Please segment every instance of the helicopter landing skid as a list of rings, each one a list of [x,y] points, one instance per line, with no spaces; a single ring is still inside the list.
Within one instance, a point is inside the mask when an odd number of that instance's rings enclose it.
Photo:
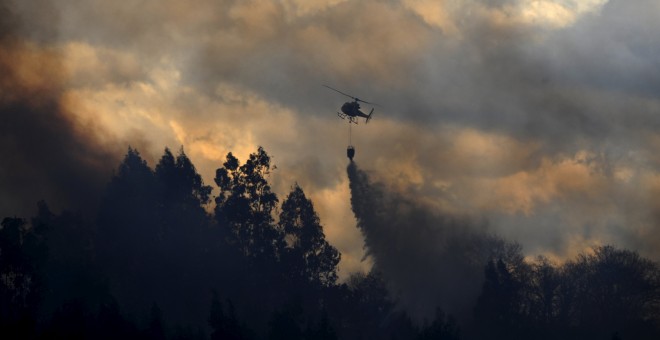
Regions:
[[[337,115],[342,119],[348,119],[350,124],[351,123],[358,124],[356,117],[348,116],[347,114],[343,113],[337,112]]]

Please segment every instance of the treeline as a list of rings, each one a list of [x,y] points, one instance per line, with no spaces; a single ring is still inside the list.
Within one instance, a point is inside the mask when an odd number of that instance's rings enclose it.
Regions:
[[[218,193],[215,198],[182,149],[176,156],[167,149],[152,170],[136,150],[130,148],[106,188],[98,213],[93,220],[74,212],[53,213],[44,202],[39,202],[37,214],[29,220],[15,217],[4,217],[0,231],[0,334],[2,338],[39,339],[454,339],[466,338],[491,339],[660,339],[660,272],[658,264],[629,251],[604,246],[560,266],[546,260],[524,261],[519,248],[512,254],[485,263],[483,288],[471,320],[460,325],[440,309],[431,319],[418,324],[399,308],[378,271],[352,274],[345,283],[337,283],[337,267],[341,254],[325,240],[323,229],[312,203],[297,184],[281,203],[269,186],[270,158],[261,147],[242,165],[230,152],[214,178]]]
[[[521,255],[506,259],[493,259],[486,264],[483,288],[474,310],[475,337],[482,339],[660,339],[660,269],[657,263],[641,257],[635,252],[617,249],[611,246],[595,247],[592,253],[582,254],[562,265],[554,265],[545,258],[540,257],[533,261],[524,261]]]
[[[423,330],[414,326],[405,314],[396,310],[382,280],[376,273],[354,275],[344,284],[337,284],[337,267],[341,254],[326,241],[322,226],[311,202],[297,184],[282,202],[272,191],[267,180],[271,168],[269,155],[260,147],[243,165],[230,153],[216,173],[217,197],[211,197],[212,187],[206,185],[183,150],[176,156],[166,149],[155,168],[150,168],[137,150],[129,149],[106,189],[96,217],[91,221],[78,212],[53,213],[44,202],[39,202],[37,215],[29,220],[13,217],[4,218],[0,231],[0,328],[3,338],[78,339],[88,338],[205,339],[296,339],[385,338],[400,332],[402,338],[416,337]]]

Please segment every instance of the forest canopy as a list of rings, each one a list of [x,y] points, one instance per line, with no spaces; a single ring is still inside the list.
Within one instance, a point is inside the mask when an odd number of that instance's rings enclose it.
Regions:
[[[404,303],[396,281],[382,262],[377,261],[370,273],[352,273],[345,282],[338,282],[337,267],[342,254],[326,240],[322,224],[312,202],[298,184],[293,184],[290,193],[281,200],[272,190],[268,181],[272,158],[260,147],[243,164],[230,152],[215,174],[215,187],[206,184],[182,148],[176,155],[167,148],[154,168],[150,167],[137,150],[130,147],[100,196],[100,205],[93,219],[78,211],[53,212],[45,201],[38,202],[36,214],[32,218],[4,217],[0,231],[0,332],[9,338],[261,339],[608,339],[613,338],[656,339],[660,336],[660,265],[632,251],[603,245],[559,265],[542,256],[532,260],[524,258],[521,247],[492,235],[486,239],[470,238],[470,249],[481,254],[469,262],[476,275],[464,273],[462,264],[442,270],[444,281],[477,288],[467,317],[453,315],[438,302],[434,313],[421,319],[411,314]],[[417,223],[366,215],[364,209],[390,209],[393,200],[370,200],[368,205],[359,203],[359,195],[376,194],[382,197],[381,188],[353,163],[349,167],[353,193],[353,207],[368,247],[375,247],[365,223]],[[404,256],[398,260],[413,271],[420,267]],[[459,259],[446,251],[438,265]],[[434,273],[423,273],[413,279],[420,281]],[[431,283],[439,290],[453,286]],[[440,300],[450,295],[438,294]]]

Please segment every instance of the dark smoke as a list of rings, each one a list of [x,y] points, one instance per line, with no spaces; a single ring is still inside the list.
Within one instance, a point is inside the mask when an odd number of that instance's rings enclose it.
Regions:
[[[10,16],[8,7],[0,3],[0,11],[3,15],[0,38],[0,157],[0,216],[18,215],[27,216],[36,209],[37,200],[43,199],[56,209],[65,207],[78,210],[89,211],[95,209],[102,188],[110,176],[113,168],[119,161],[116,153],[103,146],[97,139],[98,129],[93,126],[83,126],[66,110],[63,100],[66,76],[62,70],[61,59],[57,51],[37,45],[20,37],[14,29],[18,23],[4,19],[16,17]]]
[[[358,227],[364,236],[367,253],[374,261],[374,269],[382,273],[393,295],[397,297],[402,307],[419,320],[432,317],[435,308],[439,307],[463,320],[469,317],[482,285],[484,265],[491,256],[505,256],[516,249],[517,245],[508,245],[498,238],[480,230],[477,224],[466,219],[434,211],[387,189],[384,185],[370,182],[368,174],[358,168],[352,161],[347,169],[350,182],[352,208],[356,217]]]

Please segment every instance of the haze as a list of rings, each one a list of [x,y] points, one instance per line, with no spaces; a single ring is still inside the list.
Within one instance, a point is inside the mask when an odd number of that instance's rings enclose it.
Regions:
[[[20,97],[25,103],[19,111],[2,110],[0,185],[0,211],[4,216],[33,214],[36,200],[44,198],[55,208],[86,208],[97,189],[103,187],[129,145],[138,148],[153,167],[165,147],[184,149],[209,184],[229,150],[241,160],[262,145],[277,166],[268,179],[282,198],[297,182],[315,203],[329,241],[341,251],[340,278],[371,266],[352,212],[346,167],[347,125],[335,113],[347,98],[320,86],[325,83],[369,101],[380,103],[370,124],[353,128],[353,143],[360,166],[393,191],[422,205],[483,221],[488,230],[508,240],[520,242],[526,255],[565,259],[596,245],[614,244],[660,260],[658,218],[660,123],[660,2],[650,0],[534,1],[202,1],[193,2],[165,1],[114,2],[100,1],[3,1],[1,68],[5,74],[0,85],[4,105]],[[42,114],[44,107],[56,108],[57,113]]]

